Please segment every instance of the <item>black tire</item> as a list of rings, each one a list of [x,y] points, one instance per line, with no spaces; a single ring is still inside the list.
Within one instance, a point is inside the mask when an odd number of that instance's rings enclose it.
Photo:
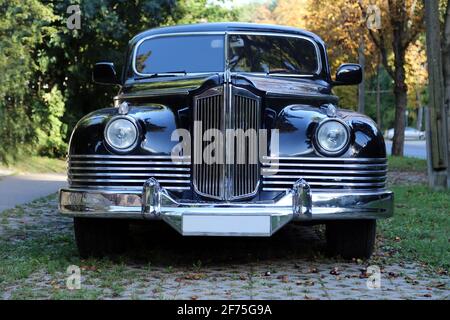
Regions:
[[[372,255],[375,241],[376,231],[376,220],[351,220],[347,221],[335,221],[331,222],[326,225],[326,235],[327,247],[330,254],[334,256],[340,256],[345,259],[359,258],[368,259]]]
[[[83,258],[94,257],[102,257],[107,255],[111,255],[123,253],[127,249],[128,237],[128,221],[124,220],[112,219],[84,218],[77,217],[79,218],[74,218],[74,227],[76,243],[81,257]]]

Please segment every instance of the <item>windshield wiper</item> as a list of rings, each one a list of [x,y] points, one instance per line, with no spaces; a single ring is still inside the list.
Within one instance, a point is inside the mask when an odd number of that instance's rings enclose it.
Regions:
[[[187,72],[183,70],[181,71],[172,71],[157,73],[150,74],[145,76],[137,77],[135,77],[135,80],[141,80],[154,78],[159,77],[165,77],[182,76],[187,74]]]

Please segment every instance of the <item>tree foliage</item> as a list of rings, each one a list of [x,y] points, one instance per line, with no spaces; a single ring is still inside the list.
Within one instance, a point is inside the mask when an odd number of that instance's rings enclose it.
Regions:
[[[46,72],[46,65],[41,63],[41,53],[37,48],[52,37],[56,31],[51,25],[56,19],[50,7],[43,5],[39,0],[0,0],[0,10],[1,14],[0,27],[0,138],[0,161],[6,162],[12,160],[21,153],[26,153],[37,140],[34,133],[35,123],[33,119],[34,106],[43,103],[39,93],[41,84],[39,80],[40,75]]]
[[[115,63],[117,70],[121,70],[128,41],[139,32],[156,27],[175,24],[235,20],[238,16],[237,12],[204,0],[61,0],[50,3],[43,0],[0,0],[0,163],[13,160],[22,154],[35,153],[52,156],[61,156],[65,155],[68,138],[68,134],[81,116],[91,111],[112,105],[112,98],[117,92],[116,88],[96,86],[90,81],[92,68],[97,61],[111,61]],[[72,30],[67,27],[66,22],[71,13],[66,12],[69,5],[78,5],[81,12],[81,28]]]
[[[424,28],[423,19],[423,2],[415,0],[277,0],[274,4],[260,6],[254,18],[255,21],[271,22],[305,28],[314,32],[321,36],[327,44],[332,70],[336,69],[341,63],[358,61],[358,50],[363,40],[366,60],[365,72],[366,86],[375,75],[378,63],[382,63],[383,67],[391,79],[392,94],[395,98],[394,102],[396,113],[394,123],[398,134],[394,144],[396,153],[402,153],[404,119],[407,105],[413,107],[417,106],[417,96],[423,95],[427,81],[425,50],[423,35]],[[353,107],[357,104],[357,88],[346,88],[342,87],[334,89],[340,97],[342,105]],[[380,22],[380,26],[370,26],[371,22]],[[376,21],[368,21],[374,17]],[[369,101],[374,100],[370,96]]]

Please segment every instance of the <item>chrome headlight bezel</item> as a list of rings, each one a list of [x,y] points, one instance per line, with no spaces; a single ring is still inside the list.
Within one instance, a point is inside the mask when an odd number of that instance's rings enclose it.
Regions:
[[[349,146],[351,138],[351,131],[349,126],[343,120],[335,118],[327,118],[319,123],[315,131],[314,140],[314,144],[316,148],[322,155],[327,156],[337,156],[341,155],[346,152]],[[346,133],[346,140],[344,144],[338,149],[334,150],[329,150],[323,147],[319,140],[319,133],[321,129],[326,124],[330,122],[336,122],[340,124],[344,129]]]
[[[104,131],[104,139],[106,143],[106,145],[110,148],[115,152],[120,153],[125,153],[129,152],[134,149],[137,145],[139,140],[139,137],[140,133],[138,125],[136,121],[133,117],[124,115],[119,115],[121,116],[115,116],[110,119],[106,125]],[[112,143],[108,137],[108,131],[111,125],[116,121],[121,119],[126,120],[130,122],[134,128],[136,134],[133,143],[128,146],[125,148],[119,148]]]

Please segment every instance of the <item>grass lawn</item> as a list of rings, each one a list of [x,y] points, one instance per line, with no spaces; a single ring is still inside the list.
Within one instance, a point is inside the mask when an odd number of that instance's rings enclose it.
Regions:
[[[20,160],[9,166],[4,166],[5,169],[8,169],[17,173],[62,173],[66,172],[66,164],[65,160],[49,158],[45,157],[31,156],[25,159]]]
[[[427,170],[427,164],[426,160],[412,157],[404,157],[392,156],[388,156],[388,162],[389,170],[404,171],[409,171],[426,172]]]
[[[394,216],[390,219],[378,221],[379,231],[382,235],[384,239],[384,245],[394,249],[395,256],[403,258],[404,257],[414,259],[426,264],[434,268],[443,268],[447,270],[450,268],[450,191],[437,192],[431,191],[426,186],[414,185],[409,186],[392,186],[391,188],[395,194],[395,207]]]

